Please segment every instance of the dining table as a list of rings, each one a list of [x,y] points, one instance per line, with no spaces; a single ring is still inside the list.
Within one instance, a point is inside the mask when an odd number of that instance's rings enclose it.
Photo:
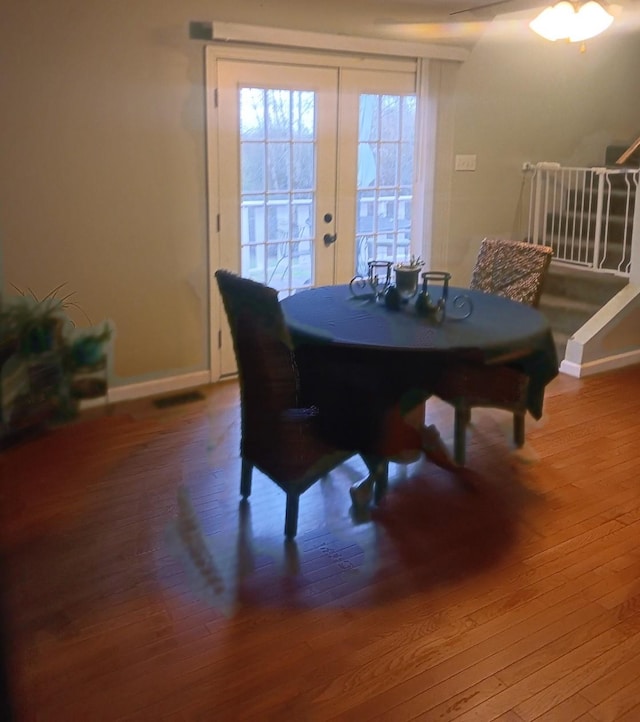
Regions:
[[[294,293],[281,301],[284,318],[293,340],[302,376],[308,380],[307,387],[317,390],[312,402],[334,404],[330,433],[337,433],[335,419],[344,418],[342,439],[338,434],[337,442],[364,449],[375,456],[386,452],[377,447],[380,438],[371,432],[372,420],[379,419],[398,404],[407,412],[428,398],[433,381],[443,369],[460,359],[482,364],[506,364],[526,374],[529,379],[527,409],[535,419],[542,415],[545,388],[558,373],[558,361],[552,331],[548,321],[538,309],[497,295],[459,287],[448,287],[443,319],[421,313],[414,297],[395,310],[375,298],[355,296],[350,285],[334,285],[311,288]]]

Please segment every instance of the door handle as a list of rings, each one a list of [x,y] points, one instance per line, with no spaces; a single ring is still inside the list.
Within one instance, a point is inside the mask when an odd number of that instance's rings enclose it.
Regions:
[[[332,234],[326,233],[323,237],[324,244],[327,248],[328,247],[337,241],[337,234]]]

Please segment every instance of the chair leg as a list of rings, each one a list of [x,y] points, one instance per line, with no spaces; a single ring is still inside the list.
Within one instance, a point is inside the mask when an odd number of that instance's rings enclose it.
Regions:
[[[286,539],[292,539],[296,536],[297,532],[299,501],[299,494],[294,492],[287,492],[286,499],[285,527],[284,531]]]
[[[376,505],[381,502],[388,488],[388,477],[389,463],[387,459],[381,459],[378,465],[375,473],[374,492],[374,502]]]
[[[514,442],[517,448],[521,448],[525,442],[525,412],[515,412],[513,419],[513,428]]]
[[[365,481],[353,486],[351,490],[352,500],[359,505],[370,502],[371,487],[373,486],[373,495],[374,501],[377,505],[384,496],[388,487],[388,476],[389,460],[380,456],[362,453],[361,457],[365,463],[369,472],[369,476]],[[356,488],[360,491],[353,493]],[[358,501],[355,500],[357,495]]]
[[[367,468],[371,477],[376,475],[380,463],[383,461],[383,457],[377,455],[371,454],[361,453],[360,455]]]
[[[243,499],[247,499],[251,493],[253,464],[245,458],[242,458],[241,469],[241,475],[240,494]]]
[[[466,455],[466,428],[470,420],[471,413],[469,408],[465,406],[461,406],[455,405],[454,428],[454,460],[459,465],[464,467]]]

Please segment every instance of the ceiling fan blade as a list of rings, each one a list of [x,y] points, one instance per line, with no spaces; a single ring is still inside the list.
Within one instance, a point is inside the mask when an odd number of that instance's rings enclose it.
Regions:
[[[451,12],[448,14],[451,16],[469,12],[472,12],[497,6],[502,5],[513,2],[513,0],[496,0],[496,1],[463,9]]]

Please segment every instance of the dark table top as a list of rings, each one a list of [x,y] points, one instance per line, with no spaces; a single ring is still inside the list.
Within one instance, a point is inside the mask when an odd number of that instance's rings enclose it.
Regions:
[[[537,309],[499,296],[461,288],[449,288],[446,319],[441,325],[416,314],[414,299],[397,311],[389,310],[382,304],[354,299],[346,284],[309,289],[284,299],[281,304],[286,321],[297,343],[315,343],[352,349],[435,356],[441,352],[449,357],[466,352],[472,357],[487,363],[508,359],[530,376],[532,383],[530,410],[536,417],[541,414],[544,387],[559,371],[554,341],[548,321]],[[473,302],[473,312],[468,319],[454,321],[454,316],[462,314],[454,308],[454,298],[460,294],[467,294]]]
[[[481,349],[488,359],[522,347],[526,350],[548,339],[550,328],[544,316],[532,307],[497,296],[461,288],[450,288],[445,322],[438,324],[416,314],[413,299],[398,311],[389,310],[381,303],[367,302],[354,298],[346,285],[314,288],[296,294],[283,300],[281,305],[288,325],[293,332],[316,340],[335,344],[388,350],[445,351],[464,349]],[[453,307],[453,299],[460,294],[467,294],[473,302],[473,312],[469,318],[462,320],[453,320],[462,313]]]

